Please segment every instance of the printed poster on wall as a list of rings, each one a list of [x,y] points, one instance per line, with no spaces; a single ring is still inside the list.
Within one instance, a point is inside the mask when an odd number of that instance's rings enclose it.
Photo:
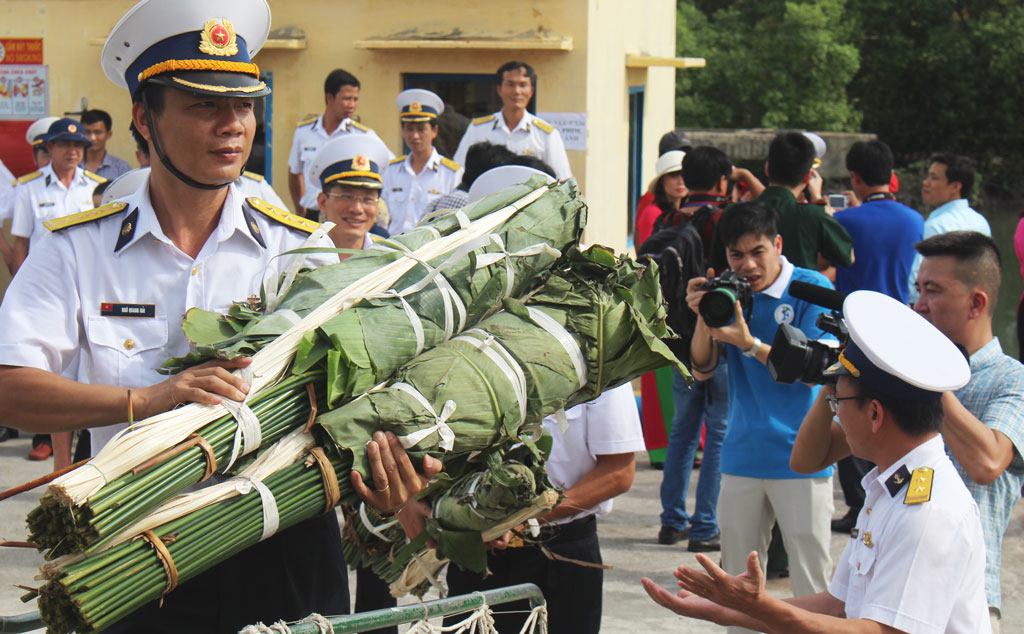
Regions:
[[[35,119],[48,115],[48,105],[49,84],[48,79],[48,67],[44,65],[14,65],[0,64],[0,119],[9,119],[24,120]]]
[[[560,132],[566,150],[585,151],[587,138],[587,113],[549,112],[538,112],[537,116],[555,126]]]

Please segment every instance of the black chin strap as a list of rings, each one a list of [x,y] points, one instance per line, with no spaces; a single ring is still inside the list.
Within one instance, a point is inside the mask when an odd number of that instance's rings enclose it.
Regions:
[[[194,188],[205,190],[215,190],[222,189],[230,185],[234,181],[230,181],[220,184],[207,184],[196,181],[182,172],[174,166],[162,150],[149,106],[145,90],[143,90],[142,97],[142,102],[147,122],[151,135],[151,144],[157,156],[162,164],[177,178],[187,185]]]

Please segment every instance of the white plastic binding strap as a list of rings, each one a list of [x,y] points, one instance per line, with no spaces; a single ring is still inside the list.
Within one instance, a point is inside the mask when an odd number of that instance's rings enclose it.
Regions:
[[[506,288],[503,298],[508,298],[511,294],[514,286],[515,276],[511,258],[518,257],[526,257],[546,253],[556,258],[561,257],[561,252],[546,243],[539,243],[512,253],[508,252],[501,238],[496,234],[491,234],[491,241],[498,245],[503,251],[499,253],[485,253],[478,256],[477,261],[477,268],[480,269],[500,261],[504,261],[506,266]]]
[[[525,423],[527,414],[527,383],[521,367],[511,354],[489,333],[480,329],[472,329],[453,339],[467,342],[480,350],[500,369],[509,382],[518,401],[520,412],[519,427]]]
[[[413,330],[416,342],[416,351],[414,356],[419,356],[423,351],[425,347],[425,335],[421,319],[408,302],[403,295],[392,289],[383,296],[388,297],[397,297],[400,301],[404,311],[409,320]]]
[[[558,340],[569,356],[576,372],[579,390],[587,385],[587,377],[585,357],[577,342],[567,330],[552,317],[535,307],[527,307],[528,313],[535,323]]]
[[[250,483],[258,493],[261,499],[262,511],[262,534],[260,542],[274,535],[278,531],[280,518],[276,499],[271,491],[262,481],[251,478],[243,478],[244,481]]]
[[[230,459],[222,472],[228,472],[240,455],[244,456],[258,449],[262,441],[262,432],[260,422],[254,413],[244,401],[236,401],[222,397],[221,403],[235,419],[236,426]],[[241,368],[241,378],[251,386],[253,382],[253,376],[251,367]]]
[[[454,448],[455,436],[454,431],[448,426],[446,421],[454,412],[457,404],[451,400],[446,401],[439,415],[423,395],[412,385],[402,382],[398,382],[389,386],[410,395],[426,411],[435,419],[435,425],[398,438],[404,448],[408,449],[414,446],[432,433],[437,432],[440,438],[438,445],[443,451],[450,451]]]
[[[275,311],[286,293],[292,284],[299,270],[306,261],[309,253],[295,253],[290,256],[284,267],[284,278],[279,288],[277,287],[278,277],[274,276],[266,283],[267,295],[266,313],[268,314]],[[319,225],[317,229],[312,232],[298,249],[312,248],[318,245],[336,224],[328,221]]]
[[[299,323],[302,318],[294,311],[290,309],[279,309],[274,313],[283,317],[293,326]]]
[[[387,542],[392,541],[385,536],[381,531],[384,531],[398,523],[398,520],[392,520],[379,526],[375,526],[371,523],[369,518],[366,513],[365,503],[361,502],[359,508],[359,516],[365,528],[372,534],[381,540]]]

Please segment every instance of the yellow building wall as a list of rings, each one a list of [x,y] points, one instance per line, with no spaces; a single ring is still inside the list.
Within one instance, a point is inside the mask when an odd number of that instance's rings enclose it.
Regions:
[[[675,4],[670,0],[635,2],[592,0],[533,2],[451,0],[429,6],[410,0],[381,0],[367,4],[321,0],[270,0],[274,33],[304,31],[305,49],[264,49],[254,59],[263,70],[273,72],[273,183],[287,201],[287,157],[296,120],[323,110],[323,77],[339,66],[355,74],[363,84],[358,114],[395,152],[401,148],[400,130],[394,105],[395,94],[402,89],[402,73],[493,73],[505,60],[523,59],[538,71],[537,111],[588,113],[587,151],[568,151],[571,167],[591,206],[591,225],[585,238],[623,250],[626,244],[628,139],[628,86],[646,84],[644,183],[652,174],[658,137],[672,126],[674,115],[674,70],[663,68],[647,70],[626,69],[626,53],[673,57],[675,43]],[[108,148],[134,165],[134,145],[127,130],[130,113],[130,97],[106,79],[100,67],[100,44],[117,20],[135,3],[131,0],[3,0],[0,4],[0,37],[44,37],[44,60],[50,69],[50,108],[53,115],[81,110],[83,97],[90,107],[106,109],[114,117],[115,135]],[[446,37],[466,38],[573,38],[571,51],[426,49],[381,51],[354,48],[353,41],[377,38]]]

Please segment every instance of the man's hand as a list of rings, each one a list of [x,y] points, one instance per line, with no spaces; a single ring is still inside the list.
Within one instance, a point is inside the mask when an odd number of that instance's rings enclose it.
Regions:
[[[641,583],[648,594],[656,603],[682,616],[715,622],[720,625],[726,625],[731,622],[726,619],[727,613],[723,608],[708,600],[682,589],[675,595],[661,587],[652,580],[646,577],[641,579]]]
[[[248,357],[239,357],[232,360],[211,361],[184,371],[160,383],[144,388],[132,389],[132,409],[135,420],[141,420],[170,410],[179,405],[191,402],[207,405],[220,405],[222,397],[241,402],[245,398],[250,386],[239,377],[231,373],[231,370],[247,367],[253,360]]]
[[[676,571],[675,575],[682,589],[719,605],[747,614],[756,609],[765,596],[764,578],[756,552],[752,552],[748,555],[746,572],[736,576],[728,574],[703,554],[696,555],[697,560],[707,573],[681,565]]]
[[[747,351],[754,345],[754,338],[751,334],[748,326],[743,316],[742,308],[739,302],[734,303],[734,320],[729,324],[720,328],[709,328],[708,330],[713,338],[728,344],[734,345],[742,351]]]
[[[434,476],[441,471],[443,464],[430,456],[423,456],[423,476],[416,472],[409,457],[396,436],[390,432],[385,433],[378,431],[367,445],[367,453],[369,458],[374,489],[369,488],[358,471],[352,470],[350,477],[354,490],[366,503],[378,510],[385,512],[396,512],[412,501]],[[422,532],[422,519],[426,514],[422,513],[418,521],[413,514],[406,516],[403,527],[415,528],[415,524],[420,523],[419,532]]]
[[[846,190],[841,193],[846,196],[848,201],[847,208],[859,206],[861,203],[856,194],[853,190]]]
[[[809,170],[809,175],[807,183],[807,198],[808,202],[813,202],[820,201],[822,197],[823,179],[816,169]]]

